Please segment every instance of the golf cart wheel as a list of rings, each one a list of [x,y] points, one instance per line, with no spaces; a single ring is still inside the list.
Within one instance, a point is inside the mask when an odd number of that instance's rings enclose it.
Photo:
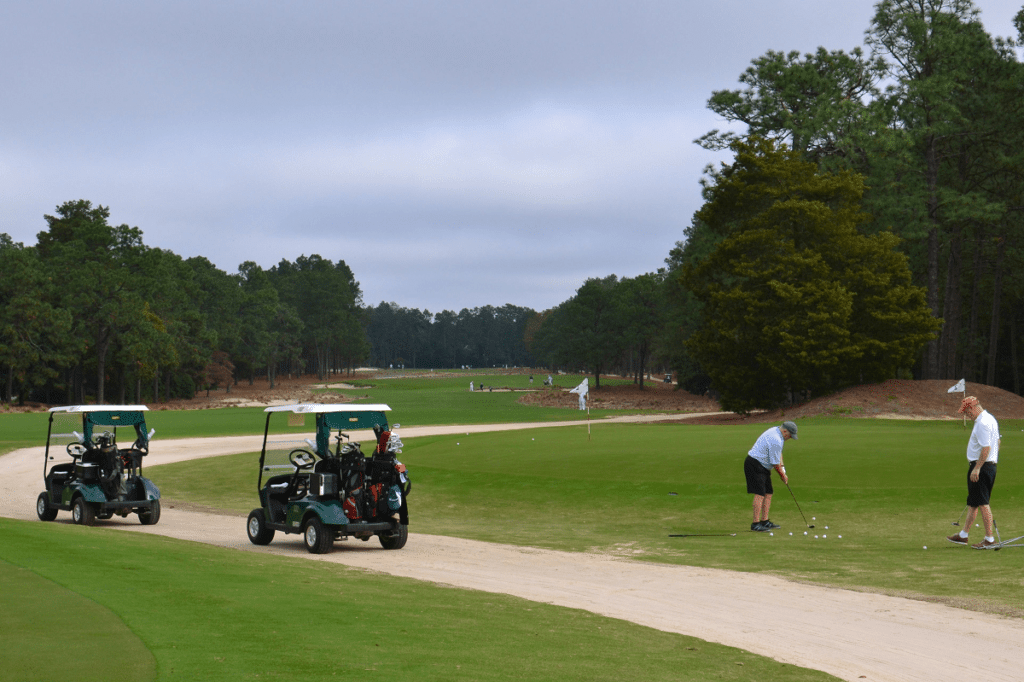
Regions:
[[[314,516],[309,519],[304,528],[303,537],[307,550],[311,553],[318,554],[322,554],[330,551],[333,545],[333,532],[325,526],[319,517]]]
[[[380,533],[378,536],[381,546],[387,550],[396,550],[404,547],[408,538],[408,526],[400,523],[397,531]]]
[[[147,509],[140,509],[138,512],[139,520],[142,525],[155,525],[159,520],[161,511],[160,502],[159,500],[153,500],[150,507]]]
[[[260,545],[266,545],[270,543],[275,535],[275,531],[267,526],[265,514],[263,509],[259,508],[252,511],[249,515],[247,522],[247,534],[249,539],[253,544]]]
[[[72,518],[73,522],[79,525],[84,525],[88,526],[93,524],[95,520],[95,511],[92,505],[87,502],[81,495],[75,499],[72,508]]]
[[[57,509],[50,506],[48,498],[48,493],[42,492],[37,499],[36,509],[38,518],[42,521],[52,521],[56,518],[58,511]]]

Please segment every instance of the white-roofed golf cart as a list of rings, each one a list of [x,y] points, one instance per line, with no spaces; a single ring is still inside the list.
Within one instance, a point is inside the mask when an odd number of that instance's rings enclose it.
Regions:
[[[37,514],[40,520],[53,521],[59,511],[71,511],[73,522],[89,526],[97,519],[109,519],[115,514],[125,517],[136,512],[142,525],[156,524],[160,516],[160,492],[153,482],[142,476],[142,460],[147,455],[153,431],[147,433],[145,415],[148,408],[143,405],[75,405],[50,408],[46,446],[44,452],[44,490],[37,499]],[[119,447],[118,437],[127,431],[132,440],[130,447]]]
[[[407,497],[411,487],[405,467],[396,457],[401,451],[402,443],[396,432],[388,425],[386,414],[391,409],[388,405],[328,404],[306,403],[268,407],[257,487],[261,506],[250,513],[247,522],[247,534],[252,543],[262,545],[270,543],[276,532],[301,533],[308,551],[316,554],[330,551],[334,541],[354,537],[365,540],[376,535],[384,549],[401,549],[407,542],[408,512]],[[365,453],[346,431],[373,431],[373,450]],[[304,427],[308,415],[313,417],[314,433],[295,433],[295,425]],[[272,420],[278,433],[270,434]]]

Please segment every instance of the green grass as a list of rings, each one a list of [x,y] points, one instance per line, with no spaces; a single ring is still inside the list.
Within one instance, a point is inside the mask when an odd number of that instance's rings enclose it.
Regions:
[[[395,379],[356,380],[348,382],[355,389],[333,389],[340,393],[359,396],[362,402],[387,403],[392,409],[391,418],[405,426],[415,426],[458,423],[463,424],[526,422],[586,419],[586,413],[576,410],[522,405],[518,401],[530,387],[528,374],[491,375],[438,373],[433,377],[422,377]],[[541,385],[546,375],[534,374],[534,390],[558,390],[575,387],[582,381],[583,375],[559,375],[554,377],[556,389],[546,389]],[[478,390],[481,385],[514,389],[509,392],[469,391],[470,380]],[[624,412],[611,410],[591,410],[591,419]],[[627,380],[602,378],[602,384],[632,383]]]
[[[328,389],[320,392],[348,395],[363,403],[386,403],[393,409],[388,419],[406,426],[449,424],[473,424],[581,420],[587,420],[587,414],[578,410],[521,405],[518,401],[523,395],[522,391],[502,392],[468,392],[469,382],[502,388],[525,389],[530,387],[528,374],[453,373],[449,371],[429,377],[382,379],[346,382],[342,376],[329,383],[348,383],[356,389]],[[157,406],[146,414],[147,426],[156,430],[153,448],[158,447],[159,439],[261,434],[267,417],[262,407],[238,407],[176,411],[161,409]],[[0,455],[19,448],[45,444],[49,414],[45,413],[13,413],[0,415]],[[557,387],[572,388],[582,381],[583,375],[559,375],[554,379]],[[599,419],[605,416],[643,411],[591,410],[590,419]],[[602,384],[632,383],[627,380],[602,378]],[[533,388],[542,390],[543,376],[535,374]]]
[[[0,455],[16,449],[41,445],[45,443],[48,417],[47,413],[2,413],[0,417]]]
[[[3,650],[0,654],[1,678],[23,682],[49,682],[55,679],[73,679],[77,682],[107,682],[111,680],[142,682],[156,679],[156,660],[141,639],[110,609],[95,601],[25,568],[0,560],[0,591],[3,607],[0,611],[0,632],[4,633]],[[14,541],[2,531],[4,521],[0,521],[0,536],[7,542]],[[59,649],[60,657],[54,656],[54,651]],[[68,667],[73,661],[74,669]]]
[[[796,668],[738,650],[573,609],[552,606],[503,595],[447,588],[304,559],[225,549],[143,534],[57,523],[43,524],[0,519],[0,594],[3,598],[3,678],[15,680],[57,679],[180,680],[300,680],[381,679],[400,681],[497,680],[702,680],[835,680],[821,672]],[[40,610],[55,610],[42,621]]]
[[[1024,551],[976,552],[945,541],[964,505],[967,432],[959,422],[817,419],[801,421],[801,439],[786,444],[785,457],[794,495],[814,529],[808,532],[788,490],[777,479],[771,517],[784,527],[773,535],[749,533],[751,498],[744,490],[742,458],[765,425],[719,427],[679,425],[594,425],[589,441],[585,426],[407,439],[402,459],[409,467],[414,487],[409,501],[412,531],[572,551],[593,550],[625,554],[642,560],[771,573],[824,584],[929,598],[977,609],[1024,613],[1019,573],[1024,566]],[[149,471],[166,496],[246,514],[255,504],[256,454],[248,454],[154,467]],[[1020,423],[1003,422],[1003,454],[992,504],[1004,539],[1024,533],[1024,464],[1012,455],[1024,442]],[[669,533],[738,532],[737,537],[669,538]],[[972,541],[980,540],[980,529],[972,529]]]

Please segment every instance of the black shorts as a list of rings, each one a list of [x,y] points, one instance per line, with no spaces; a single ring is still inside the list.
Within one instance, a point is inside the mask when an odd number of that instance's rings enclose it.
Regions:
[[[759,461],[748,455],[744,462],[744,469],[747,485],[747,493],[751,494],[765,496],[773,494],[773,490],[771,476],[771,469],[766,469]]]
[[[970,481],[970,475],[974,468],[975,462],[969,462],[967,482],[968,486],[968,494],[966,504],[971,507],[977,507],[989,505],[990,496],[994,483],[996,475],[996,464],[991,462],[987,462],[983,464],[979,473],[979,479],[977,483]]]

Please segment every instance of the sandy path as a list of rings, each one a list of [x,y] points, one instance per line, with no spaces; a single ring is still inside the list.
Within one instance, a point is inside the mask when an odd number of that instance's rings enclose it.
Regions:
[[[748,650],[793,665],[819,669],[846,680],[1021,680],[1024,650],[1024,622],[910,600],[793,583],[773,577],[709,569],[648,564],[613,557],[514,547],[438,536],[412,534],[406,548],[397,552],[383,552],[376,541],[337,543],[334,553],[317,556],[307,554],[299,536],[278,535],[269,547],[255,547],[247,541],[242,518],[167,509],[156,527],[142,527],[134,519],[100,522],[105,525],[249,551],[268,552],[316,561],[326,561],[465,588],[504,593],[536,601],[581,609]],[[41,488],[41,448],[31,448],[0,457],[0,516],[35,520],[34,501]],[[261,437],[155,441],[147,466],[199,457],[260,450]],[[429,434],[479,432],[498,429],[535,428],[552,424],[403,428],[403,440]],[[70,522],[68,513],[61,513],[57,522]],[[751,614],[766,614],[756,621]]]

